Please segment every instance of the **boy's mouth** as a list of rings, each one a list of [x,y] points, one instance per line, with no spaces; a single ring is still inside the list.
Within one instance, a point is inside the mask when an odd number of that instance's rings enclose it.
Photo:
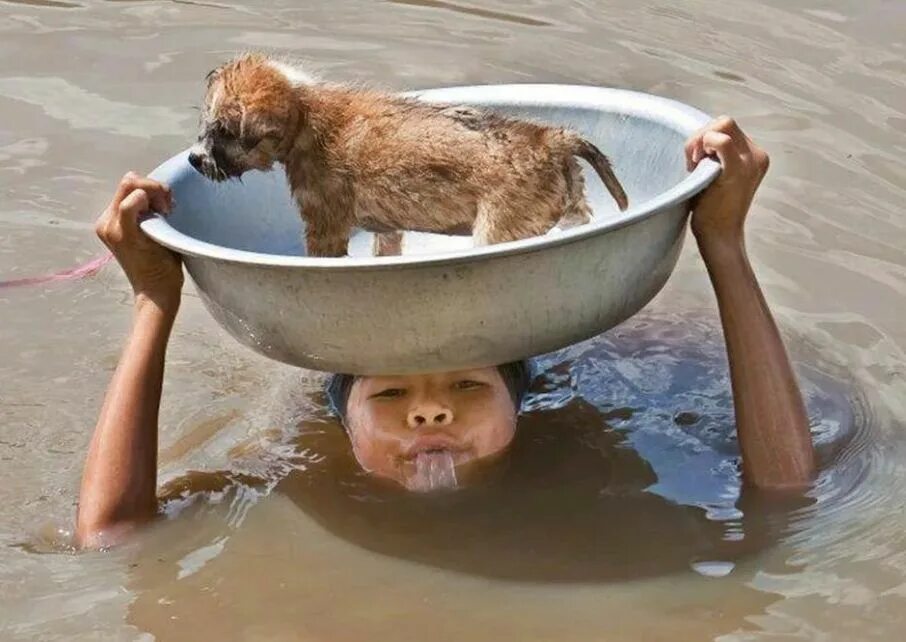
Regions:
[[[437,454],[443,452],[449,452],[457,459],[469,449],[458,440],[448,435],[441,433],[421,435],[407,448],[403,454],[403,458],[409,461],[413,461],[423,454],[428,453]]]

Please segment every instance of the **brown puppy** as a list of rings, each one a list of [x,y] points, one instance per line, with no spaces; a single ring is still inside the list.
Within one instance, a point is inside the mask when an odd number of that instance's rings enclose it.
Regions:
[[[567,228],[590,220],[582,173],[576,155],[591,163],[622,210],[627,207],[627,198],[606,157],[596,147],[572,131],[462,107],[429,104],[387,93],[318,82],[294,67],[258,54],[245,54],[210,73],[198,142],[190,152],[189,162],[209,179],[221,181],[252,169],[267,170],[277,161],[283,164],[307,228],[307,250],[310,256],[344,256],[352,227],[358,226],[376,233],[375,254],[399,253],[402,229],[440,233],[472,233],[477,244],[490,244],[544,234],[559,222]]]

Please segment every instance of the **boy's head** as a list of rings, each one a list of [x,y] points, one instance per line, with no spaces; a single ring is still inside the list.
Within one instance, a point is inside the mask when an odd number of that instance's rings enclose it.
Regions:
[[[425,489],[419,479],[424,473],[425,466],[441,457],[458,467],[501,452],[508,446],[514,436],[518,411],[531,379],[526,362],[515,362],[506,365],[462,371],[420,375],[372,376],[334,375],[328,387],[331,402],[346,427],[355,456],[364,470],[377,476],[394,481],[412,490]]]

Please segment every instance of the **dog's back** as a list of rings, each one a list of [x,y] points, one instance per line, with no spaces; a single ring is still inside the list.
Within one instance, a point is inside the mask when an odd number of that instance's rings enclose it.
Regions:
[[[585,200],[581,174],[575,156],[585,158],[598,172],[622,209],[627,200],[605,156],[574,132],[529,121],[508,118],[495,113],[458,106],[434,105],[385,93],[338,86],[325,86],[315,111],[323,113],[325,129],[334,132],[326,138],[330,151],[325,156],[339,166],[335,169],[351,177],[361,221],[375,231],[395,229],[439,232],[468,232],[481,214],[483,203],[494,202],[497,233],[492,235],[517,238],[545,231],[557,223],[576,197]]]

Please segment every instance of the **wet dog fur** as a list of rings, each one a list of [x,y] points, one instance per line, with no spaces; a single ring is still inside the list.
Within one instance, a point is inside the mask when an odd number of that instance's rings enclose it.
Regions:
[[[306,241],[309,256],[338,257],[346,255],[349,236],[354,226],[375,232],[376,255],[392,255],[401,252],[402,231],[472,234],[477,245],[491,244],[543,234],[559,223],[563,229],[590,221],[591,213],[577,156],[584,159],[594,168],[621,209],[627,208],[627,198],[607,159],[595,146],[573,131],[466,107],[431,104],[379,91],[321,82],[294,66],[260,54],[244,54],[209,73],[198,141],[189,153],[190,164],[215,182],[238,177],[250,169],[269,170],[275,162],[282,163],[307,228]]]

